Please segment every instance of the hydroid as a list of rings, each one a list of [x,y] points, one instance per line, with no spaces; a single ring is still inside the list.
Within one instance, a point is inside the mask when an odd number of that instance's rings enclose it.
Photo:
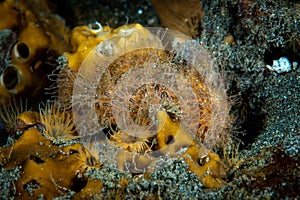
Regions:
[[[1,141],[0,143],[6,144],[8,138],[15,138],[15,136],[21,134],[23,130],[28,126],[26,125],[32,125],[30,120],[30,122],[26,121],[26,117],[20,117],[20,114],[23,113],[28,110],[27,105],[27,100],[23,101],[19,98],[18,100],[13,97],[13,98],[9,99],[8,103],[1,107],[0,110],[0,121]]]
[[[78,138],[75,126],[73,122],[72,115],[66,110],[62,108],[57,104],[55,104],[47,103],[45,107],[40,109],[40,121],[41,123],[44,127],[44,132],[47,137],[52,141],[55,142],[59,142],[71,140]]]
[[[76,154],[76,158],[77,158],[80,164],[79,165],[79,170],[78,172],[82,174],[87,171],[91,169],[93,169],[101,167],[101,163],[99,161],[99,154],[91,144],[90,144],[86,146],[87,147],[81,146],[79,149],[78,153]]]

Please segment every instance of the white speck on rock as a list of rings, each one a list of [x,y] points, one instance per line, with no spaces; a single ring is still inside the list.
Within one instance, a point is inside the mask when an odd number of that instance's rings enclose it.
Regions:
[[[266,68],[270,70],[271,71],[275,71],[277,73],[281,73],[288,72],[292,70],[292,66],[288,59],[286,57],[282,57],[278,60],[273,60],[273,64],[272,66],[268,65],[266,65]],[[295,65],[296,65],[298,64],[294,62],[293,65],[293,69]]]

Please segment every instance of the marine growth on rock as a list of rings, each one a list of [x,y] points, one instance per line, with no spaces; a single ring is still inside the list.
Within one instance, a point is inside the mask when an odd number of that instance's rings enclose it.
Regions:
[[[74,118],[77,129],[84,143],[93,143],[98,150],[101,163],[138,173],[155,170],[163,165],[163,160],[179,156],[190,146],[205,145],[208,149],[225,142],[228,137],[227,129],[230,123],[229,109],[230,105],[226,95],[222,77],[218,72],[210,57],[199,43],[178,32],[160,28],[145,28],[138,24],[131,24],[119,27],[110,34],[105,34],[106,38],[93,48],[83,61],[71,85],[73,92],[69,95]],[[96,34],[103,38],[101,31]]]

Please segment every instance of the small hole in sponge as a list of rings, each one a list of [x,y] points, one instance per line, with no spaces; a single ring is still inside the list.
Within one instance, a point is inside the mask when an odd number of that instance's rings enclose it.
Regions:
[[[27,59],[29,57],[30,53],[30,51],[28,45],[23,42],[19,42],[21,43],[18,43],[16,47],[20,57],[24,59]]]
[[[40,158],[36,156],[32,156],[31,154],[30,159],[31,160],[38,164],[43,164],[45,161]]]
[[[19,81],[19,73],[15,66],[8,66],[4,71],[2,75],[1,82],[7,90],[11,90],[13,89],[18,85]]]
[[[169,145],[174,143],[175,141],[173,135],[168,135],[166,139],[166,144]]]
[[[82,190],[80,189],[83,189],[87,184],[87,180],[86,180],[82,178],[77,178],[77,177],[72,180],[73,184],[70,189],[73,191],[78,192]]]

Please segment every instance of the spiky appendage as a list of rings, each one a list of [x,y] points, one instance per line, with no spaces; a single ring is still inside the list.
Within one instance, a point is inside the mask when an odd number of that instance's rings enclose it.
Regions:
[[[111,142],[113,142],[116,146],[120,147],[125,150],[132,152],[140,153],[144,153],[146,150],[150,150],[150,145],[149,145],[151,142],[149,138],[145,137],[137,137],[133,136],[121,131],[119,131],[115,133],[110,137]]]
[[[16,122],[17,118],[17,116],[21,113],[25,111],[27,111],[27,104],[26,102],[24,106],[22,102],[22,100],[18,101],[13,98],[14,99],[11,99],[7,105],[2,107],[0,110],[0,117],[3,124],[2,124],[4,128],[8,131],[13,128]]]
[[[71,113],[67,111],[62,108],[57,104],[53,104],[47,103],[44,108],[40,108],[40,122],[44,127],[44,131],[45,136],[53,142],[56,143],[63,143],[66,141],[75,140],[73,139],[79,138],[78,137]]]
[[[53,99],[55,99],[55,103],[59,105],[62,108],[66,109],[71,109],[72,100],[71,96],[72,96],[74,81],[76,77],[76,72],[71,69],[66,67],[68,63],[68,62],[65,56],[60,56],[57,60],[58,64],[57,68],[54,70],[52,72],[48,77],[51,80],[52,84],[50,87],[45,89],[47,94]]]
[[[19,136],[22,132],[31,126],[35,125],[39,121],[38,116],[36,116],[34,112],[28,111],[27,104],[27,100],[23,101],[20,99],[18,100],[14,98],[11,98],[7,104],[0,108],[0,129],[2,134],[1,135],[1,144],[5,144],[6,143],[8,138],[10,138],[14,139]],[[32,117],[27,117],[30,115]]]
[[[89,145],[85,146],[87,147],[81,146],[81,147],[76,155],[76,157],[79,161],[79,169],[78,173],[83,175],[86,171],[97,168],[99,168],[101,167],[101,163],[99,161],[99,153],[95,151],[95,149],[91,144]],[[88,150],[89,148],[91,151],[91,152]]]

